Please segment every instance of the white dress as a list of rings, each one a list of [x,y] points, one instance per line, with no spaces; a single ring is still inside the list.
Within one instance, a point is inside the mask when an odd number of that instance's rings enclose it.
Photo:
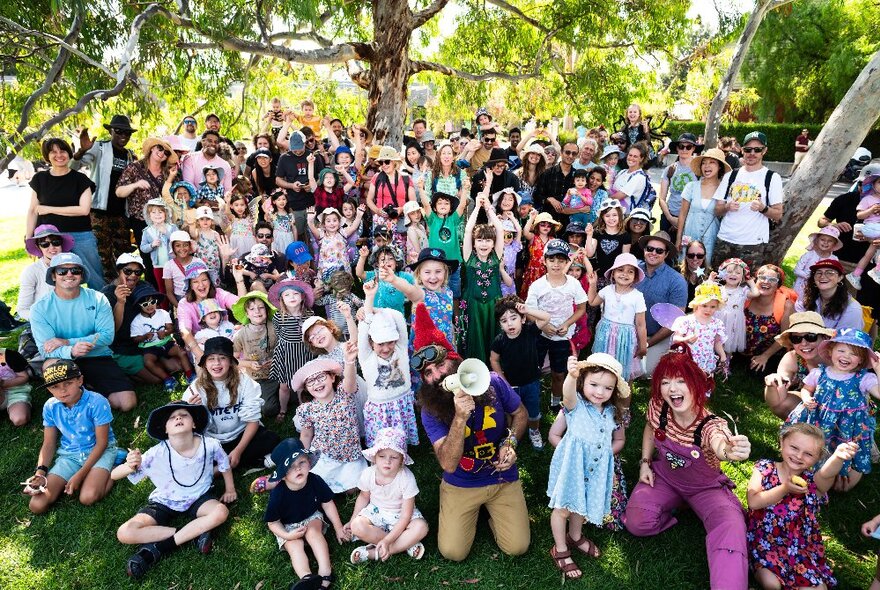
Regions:
[[[746,344],[746,328],[744,312],[744,308],[749,288],[746,284],[733,289],[722,284],[721,289],[726,299],[726,304],[718,310],[715,316],[722,320],[728,338],[724,343],[724,349],[727,354],[744,351]]]

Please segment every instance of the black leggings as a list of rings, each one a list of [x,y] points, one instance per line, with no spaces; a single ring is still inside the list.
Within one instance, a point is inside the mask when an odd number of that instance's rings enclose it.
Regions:
[[[272,452],[280,441],[279,435],[261,425],[260,425],[255,435],[242,453],[238,468],[243,468],[260,467],[264,466],[264,457]],[[238,445],[244,433],[243,433],[231,441],[222,444],[223,449],[228,453],[232,452]]]

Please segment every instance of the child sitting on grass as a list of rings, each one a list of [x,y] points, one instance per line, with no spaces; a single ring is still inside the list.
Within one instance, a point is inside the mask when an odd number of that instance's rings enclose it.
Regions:
[[[383,428],[378,432],[373,446],[363,451],[364,455],[373,465],[362,471],[358,485],[361,491],[354,508],[352,518],[346,527],[360,539],[369,543],[354,550],[350,558],[351,563],[356,564],[371,560],[387,560],[391,555],[404,552],[417,561],[423,557],[425,549],[421,541],[428,533],[428,525],[421,513],[415,506],[415,497],[419,491],[414,475],[406,466],[414,463],[407,453],[406,432],[396,428]]]
[[[44,368],[45,387],[52,395],[43,408],[44,434],[35,472],[25,483],[24,493],[30,496],[29,509],[33,514],[43,514],[64,494],[71,496],[79,492],[79,502],[88,507],[105,497],[112,487],[110,472],[116,460],[118,451],[111,423],[113,419],[109,402],[105,397],[83,387],[83,376],[78,366],[71,360],[62,359]],[[55,461],[51,468],[46,467],[54,455]]]
[[[293,569],[301,580],[291,585],[291,590],[315,590],[321,588],[330,588],[335,580],[330,560],[330,551],[324,535],[327,526],[324,517],[332,522],[338,543],[350,540],[350,534],[343,525],[333,498],[333,492],[320,476],[309,472],[317,460],[316,455],[303,447],[299,439],[289,438],[281,442],[272,452],[272,459],[276,466],[268,481],[277,484],[271,491],[264,518],[270,531],[274,534],[280,550],[286,551],[290,557]],[[313,575],[306,552],[306,545],[310,546],[318,564],[318,573]]]
[[[130,329],[131,338],[141,349],[145,368],[155,376],[163,381],[166,391],[173,391],[177,384],[173,376],[166,372],[159,359],[173,357],[183,366],[188,382],[194,381],[195,373],[187,355],[176,343],[173,337],[174,325],[168,311],[159,308],[158,305],[165,297],[149,285],[138,293],[135,301],[140,308],[140,312],[132,321]]]
[[[195,539],[199,553],[208,554],[213,546],[211,531],[227,520],[229,510],[223,505],[235,501],[237,497],[228,457],[217,440],[203,435],[209,421],[209,414],[204,406],[175,401],[152,411],[146,425],[147,433],[159,443],[142,454],[138,448],[130,450],[125,463],[116,467],[111,474],[113,481],[126,477],[135,484],[146,477],[152,480],[156,488],[150,494],[148,503],[118,529],[117,537],[123,544],[140,544],[138,550],[126,563],[126,573],[138,581],[163,557],[185,543]],[[212,490],[215,467],[223,476],[225,491],[218,502]],[[178,529],[169,524],[180,515],[189,521]]]

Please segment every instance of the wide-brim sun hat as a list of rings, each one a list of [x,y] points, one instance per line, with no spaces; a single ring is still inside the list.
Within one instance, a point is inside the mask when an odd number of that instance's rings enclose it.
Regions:
[[[784,331],[775,337],[775,341],[787,349],[793,348],[789,335],[794,333],[803,334],[816,334],[823,335],[830,338],[835,335],[835,331],[825,326],[821,315],[814,311],[793,312],[789,318],[789,328]]]
[[[50,285],[55,285],[54,270],[59,267],[65,265],[72,265],[77,266],[82,270],[81,281],[84,283],[88,281],[88,272],[81,258],[73,252],[63,252],[55,256],[51,261],[45,275],[45,281]]]
[[[642,236],[639,240],[639,245],[643,251],[648,242],[654,240],[663,242],[667,248],[667,254],[671,255],[671,258],[677,258],[678,254],[677,248],[673,243],[668,233],[662,230],[660,230],[651,235]]]
[[[692,171],[698,178],[702,176],[701,165],[703,159],[708,158],[718,161],[720,168],[718,176],[720,178],[726,173],[731,171],[731,167],[726,161],[724,152],[718,148],[711,148],[702,154],[693,158],[690,164],[690,167]]]
[[[58,230],[56,226],[49,224],[44,224],[36,227],[33,236],[25,240],[25,249],[29,254],[38,258],[43,256],[42,252],[37,243],[43,238],[51,236],[56,236],[62,239],[61,248],[62,252],[70,252],[75,244],[73,237]]]
[[[205,262],[200,259],[194,259],[190,264],[186,266],[185,275],[185,281],[191,281],[203,274],[210,274],[210,270],[207,266]]]
[[[411,222],[409,215],[414,212],[421,210],[421,205],[415,201],[407,201],[404,205],[403,210],[403,214],[405,219],[403,223],[408,226]]]
[[[266,293],[254,290],[249,292],[240,298],[233,304],[231,308],[233,316],[240,324],[245,325],[250,323],[246,310],[246,306],[248,302],[257,299],[263,302],[267,308],[267,322],[271,320],[272,315],[277,312],[277,308],[270,302]]]
[[[626,154],[615,144],[610,144],[605,146],[599,160],[602,161],[607,157],[613,154],[617,154],[619,158],[625,158]]]
[[[442,249],[428,247],[430,248],[423,248],[419,253],[417,260],[409,265],[409,267],[413,272],[417,272],[418,267],[424,262],[429,261],[435,261],[443,263],[448,267],[450,272],[455,272],[459,265],[459,262],[455,260],[449,260]]]
[[[553,218],[551,214],[547,212],[541,212],[534,218],[533,226],[536,226],[543,222],[547,222],[556,227],[557,230],[561,228],[562,224]]]
[[[627,382],[622,376],[623,369],[621,364],[616,358],[609,354],[600,352],[591,354],[583,361],[578,361],[578,369],[583,370],[587,368],[601,368],[615,375],[617,379],[616,387],[620,398],[625,399],[630,397],[630,388]]]
[[[840,231],[835,227],[830,225],[808,235],[809,243],[807,247],[808,250],[812,250],[815,239],[820,236],[827,236],[835,239],[835,245],[832,249],[832,251],[836,251],[843,247],[844,245],[840,238]]]
[[[280,308],[280,303],[281,297],[284,291],[292,289],[301,293],[303,298],[303,303],[306,307],[311,308],[314,302],[314,293],[312,287],[303,281],[291,279],[276,282],[270,289],[268,295],[269,299],[275,307]]]
[[[694,298],[689,302],[688,307],[693,309],[700,305],[705,304],[713,300],[719,302],[719,306],[725,305],[725,299],[720,287],[717,283],[711,281],[707,281],[698,285],[695,289]]]
[[[114,115],[109,123],[104,124],[103,127],[108,130],[115,129],[127,131],[133,133],[138,130],[134,128],[131,125],[129,117],[122,115]]]
[[[275,465],[274,470],[267,480],[270,482],[277,482],[283,479],[286,475],[290,468],[300,456],[304,456],[308,458],[310,463],[310,467],[314,467],[318,459],[318,454],[304,448],[301,442],[298,438],[289,438],[281,441],[271,453],[271,457],[272,461]]]
[[[872,363],[876,363],[878,359],[878,355],[872,348],[873,343],[871,337],[863,331],[851,328],[836,329],[834,336],[829,339],[824,341],[819,345],[818,352],[820,358],[825,365],[831,366],[831,348],[836,344],[841,343],[861,348],[865,350],[867,354],[864,360],[858,367],[853,369],[853,372],[870,367]]]
[[[528,154],[539,154],[542,158],[546,165],[546,155],[543,148],[538,144],[532,143],[521,152],[521,160],[525,163],[525,159]]]
[[[387,427],[379,430],[375,436],[373,445],[369,448],[363,450],[362,453],[367,460],[371,463],[375,463],[375,457],[378,452],[382,450],[391,450],[402,455],[404,465],[413,465],[413,461],[407,452],[406,433],[399,428]]]
[[[152,148],[158,145],[165,149],[171,155],[168,155],[168,165],[172,164],[177,161],[177,157],[171,145],[163,139],[156,137],[147,137],[142,144],[142,153],[144,157],[148,157]],[[172,157],[175,158],[173,162],[171,161]]]
[[[492,148],[489,159],[485,163],[485,167],[491,167],[498,163],[509,163],[508,160],[507,155],[505,150],[501,148]]]
[[[460,199],[456,196],[452,195],[439,191],[432,193],[431,202],[431,206],[432,210],[436,211],[436,204],[439,199],[447,199],[450,203],[450,213],[456,211],[460,203]]]
[[[390,146],[383,145],[380,149],[378,154],[375,159],[379,161],[388,160],[394,162],[399,162],[403,160],[401,156],[396,149]]]
[[[515,199],[516,207],[520,205],[523,197],[512,188],[508,187],[503,189],[492,194],[491,199],[492,205],[496,207],[504,195],[509,194],[513,195]]]
[[[210,416],[207,408],[201,404],[192,404],[182,401],[177,401],[165,405],[155,409],[149,414],[146,425],[147,434],[156,440],[167,440],[166,424],[171,415],[176,411],[180,409],[186,410],[192,417],[194,424],[194,431],[200,434],[204,433],[210,420]]]
[[[337,376],[342,374],[343,367],[336,361],[328,359],[315,359],[306,363],[295,373],[291,379],[291,386],[293,390],[298,392],[303,390],[305,386],[305,382],[311,377],[320,373],[329,373]]]
[[[634,284],[640,283],[645,277],[644,271],[640,268],[638,259],[632,253],[622,253],[617,255],[612,266],[604,273],[605,278],[610,281],[613,271],[623,266],[632,266],[636,269],[637,275]]]

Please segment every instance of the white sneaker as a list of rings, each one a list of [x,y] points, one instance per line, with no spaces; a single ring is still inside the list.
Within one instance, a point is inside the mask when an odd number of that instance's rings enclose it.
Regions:
[[[540,431],[539,429],[533,429],[529,428],[528,433],[529,439],[532,445],[535,450],[542,450],[544,446]]]
[[[551,408],[555,411],[559,409],[561,405],[562,399],[561,397],[556,397],[551,395],[551,399],[550,404]]]
[[[274,469],[275,465],[271,458],[271,454],[268,454],[264,456],[264,464],[266,468],[270,469]]]
[[[861,290],[861,280],[860,276],[857,276],[852,273],[846,274],[846,278],[853,288],[857,290]]]
[[[873,281],[879,285],[880,285],[880,270],[877,269],[880,268],[875,266],[875,268],[870,271],[866,273]]]

